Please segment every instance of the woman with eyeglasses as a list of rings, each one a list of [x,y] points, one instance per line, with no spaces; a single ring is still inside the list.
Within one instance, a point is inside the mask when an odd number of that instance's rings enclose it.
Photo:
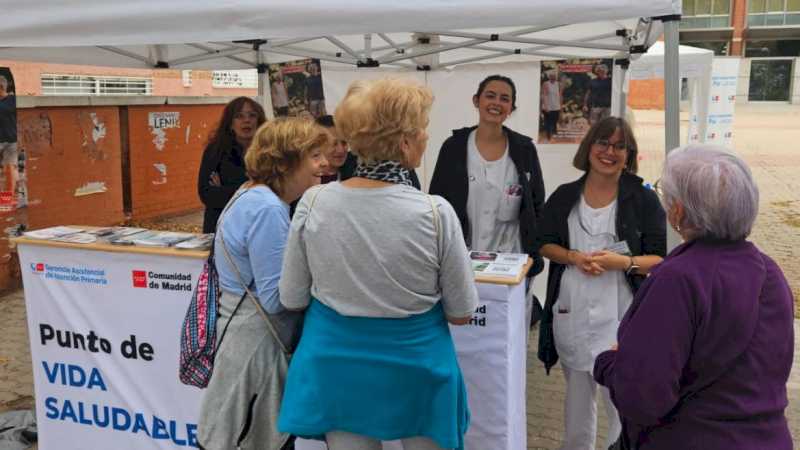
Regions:
[[[539,357],[549,372],[560,358],[567,385],[565,408],[565,436],[561,450],[587,450],[595,448],[596,428],[596,393],[598,386],[592,376],[595,358],[616,343],[617,328],[636,291],[650,270],[661,261],[666,252],[666,217],[655,192],[643,186],[637,171],[638,148],[631,127],[621,118],[609,117],[593,125],[581,143],[572,164],[585,173],[580,179],[560,186],[546,201],[538,227],[537,248],[542,256],[550,260],[546,301],[540,329]],[[621,423],[606,388],[601,388],[609,422],[606,449],[620,437]]]

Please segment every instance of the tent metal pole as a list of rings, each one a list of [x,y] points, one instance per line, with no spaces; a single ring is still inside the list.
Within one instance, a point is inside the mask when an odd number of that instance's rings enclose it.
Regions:
[[[556,47],[568,47],[620,51],[628,51],[628,47],[621,45],[587,43],[576,41],[566,41],[546,39],[518,37],[510,34],[483,34],[460,32],[445,31],[434,33],[444,36],[448,36],[475,39],[482,39],[486,41],[499,41],[546,45]]]
[[[273,47],[279,47],[287,45],[291,45],[315,40],[322,39],[322,37],[316,36],[318,37],[304,38],[300,38],[288,39],[276,41],[271,41],[267,43]]]
[[[275,48],[268,46],[264,46],[260,49],[266,52],[298,57],[305,58],[312,58],[332,62],[355,65],[358,64],[356,60],[347,56],[339,56],[324,54],[326,53],[308,51],[308,50],[289,47],[281,47]]]
[[[627,101],[628,96],[625,87],[625,81],[629,67],[627,63],[620,65],[619,76],[621,77],[619,99],[619,117],[626,119]]]
[[[515,53],[513,51],[508,53],[504,52],[496,52],[493,54],[475,57],[456,60],[438,64],[435,68],[442,68],[449,67],[461,64],[483,61],[496,58],[508,56]]]
[[[265,61],[264,54],[260,51],[256,51],[257,69],[258,91],[258,98],[259,104],[263,107],[265,111],[271,111],[271,99],[269,96],[269,78],[268,67]],[[270,101],[268,106],[268,98]]]
[[[679,58],[679,27],[680,15],[660,18],[664,25],[664,69],[665,91],[665,154],[667,155],[680,145],[680,81]],[[667,224],[667,250],[670,251],[679,245],[682,238]]]
[[[364,37],[364,55],[366,59],[371,59],[373,50],[372,49],[372,35],[370,34],[365,34]]]
[[[356,59],[360,59],[360,55],[351,48],[341,40],[333,36],[325,36],[325,38],[333,44],[338,47],[351,56]]]
[[[208,53],[181,58],[171,61],[169,61],[170,65],[174,66],[207,60],[219,57],[233,56],[245,53],[252,52],[253,48],[245,48],[235,47],[211,53]]]
[[[674,20],[664,22],[664,43],[665,47],[664,60],[665,98],[665,148],[666,154],[680,146],[680,80],[679,57],[679,21]]]
[[[419,52],[402,54],[397,56],[382,58],[378,58],[378,61],[382,64],[386,64],[402,60],[415,58],[417,57],[440,53],[446,51],[468,47],[478,44],[484,43],[489,41],[489,39],[474,39],[472,40],[466,41],[459,43],[445,45],[440,47],[428,50],[424,50]]]
[[[207,46],[194,43],[196,44],[186,44],[188,46],[202,50],[208,52],[214,52],[218,50]],[[254,61],[249,61],[245,59],[234,56],[227,56],[226,58],[231,60],[236,61],[245,65],[252,66]]]

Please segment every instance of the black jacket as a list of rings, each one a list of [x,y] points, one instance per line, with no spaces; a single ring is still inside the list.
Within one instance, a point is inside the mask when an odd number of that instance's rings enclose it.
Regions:
[[[528,275],[532,276],[542,272],[543,262],[535,246],[537,220],[540,216],[545,198],[545,192],[541,168],[536,148],[531,138],[504,127],[502,127],[508,139],[509,155],[517,170],[520,184],[523,189],[521,207],[519,216],[521,248],[534,259],[534,264]],[[469,134],[477,127],[473,126],[456,130],[442,145],[431,182],[429,192],[444,197],[453,207],[460,221],[466,243],[471,241],[471,229],[467,212],[467,203],[469,192],[469,185],[467,164],[468,158],[467,151]]]
[[[666,256],[666,216],[659,200],[654,191],[643,186],[641,177],[624,172],[619,181],[617,213],[615,222],[617,236],[626,241],[633,256],[644,255],[657,255],[662,257]],[[560,186],[550,197],[544,206],[544,210],[538,225],[538,236],[536,242],[537,251],[546,244],[555,244],[570,249],[568,217],[573,208],[580,200],[586,175],[577,180]],[[546,301],[541,321],[538,354],[539,359],[543,362],[548,373],[558,360],[553,331],[553,308],[558,299],[561,278],[567,266],[551,261],[548,276]],[[628,275],[626,279],[634,295],[645,278],[645,275]]]
[[[236,191],[247,179],[243,158],[245,152],[236,142],[231,149],[219,153],[208,147],[204,151],[198,177],[198,194],[202,202],[206,207],[204,215],[203,233],[213,233],[216,229],[217,220],[225,206]],[[210,186],[210,176],[215,170],[219,176],[222,186]]]

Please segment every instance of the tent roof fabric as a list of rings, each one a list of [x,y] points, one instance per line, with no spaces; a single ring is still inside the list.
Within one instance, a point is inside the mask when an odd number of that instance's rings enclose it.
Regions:
[[[4,8],[4,17],[0,24],[0,47],[68,47],[73,46],[174,44],[261,39],[297,38],[310,36],[467,29],[506,26],[555,26],[594,21],[681,14],[681,0],[500,0],[488,3],[484,0],[353,0],[348,1],[314,0],[142,0],[127,2],[100,0],[26,0]]]
[[[649,48],[647,52],[631,63],[629,73],[631,79],[639,79],[664,78],[664,42],[656,42]],[[692,78],[700,76],[704,73],[710,73],[714,55],[712,50],[681,45],[679,46],[680,72],[681,78]]]

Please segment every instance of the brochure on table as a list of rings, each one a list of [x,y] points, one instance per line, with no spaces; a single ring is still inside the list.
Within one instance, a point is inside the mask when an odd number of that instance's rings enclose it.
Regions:
[[[98,241],[115,245],[166,248],[170,247],[188,250],[208,250],[213,242],[213,234],[206,234],[198,235],[191,233],[149,230],[144,228],[119,226],[102,228],[85,227],[58,226],[34,231],[25,232],[22,236],[31,239],[77,244],[90,244]]]

